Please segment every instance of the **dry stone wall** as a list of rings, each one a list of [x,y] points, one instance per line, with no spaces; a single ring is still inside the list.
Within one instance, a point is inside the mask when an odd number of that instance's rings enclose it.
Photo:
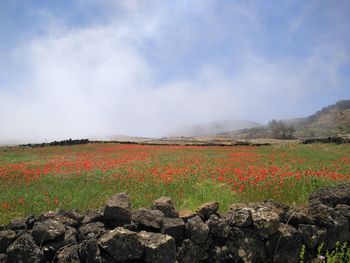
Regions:
[[[304,244],[306,249],[305,256],[306,260],[315,258],[318,245],[324,243],[326,249],[333,249],[337,241],[349,241],[350,199],[350,184],[342,184],[335,187],[320,190],[311,195],[308,207],[289,207],[270,200],[262,202],[246,204],[233,204],[228,212],[222,214],[218,214],[219,202],[208,202],[199,207],[196,213],[178,213],[170,197],[162,197],[154,201],[151,207],[132,210],[127,193],[120,193],[111,197],[103,209],[87,211],[83,213],[76,211],[57,211],[45,213],[36,218],[32,216],[14,220],[9,224],[0,228],[0,262],[110,262],[153,262],[157,263],[186,262],[298,262],[301,248]]]

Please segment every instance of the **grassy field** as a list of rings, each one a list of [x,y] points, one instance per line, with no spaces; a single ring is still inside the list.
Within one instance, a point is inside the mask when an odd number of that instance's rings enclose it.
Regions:
[[[304,204],[307,200],[309,193],[323,186],[350,180],[350,145],[301,145],[293,143],[259,147],[210,147],[188,146],[152,146],[109,144],[100,143],[75,146],[34,148],[0,148],[0,225],[5,223],[16,217],[39,213],[57,208],[85,210],[102,206],[108,197],[117,192],[125,191],[129,193],[133,207],[148,206],[155,199],[163,195],[171,196],[179,209],[193,210],[205,201],[216,200],[220,202],[222,210],[226,210],[230,204],[237,202],[246,202],[269,199],[271,198],[289,204]]]

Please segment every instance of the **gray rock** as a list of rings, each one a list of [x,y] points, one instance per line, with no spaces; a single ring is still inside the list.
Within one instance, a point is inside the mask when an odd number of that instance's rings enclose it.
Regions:
[[[0,263],[8,263],[8,258],[6,254],[2,253],[0,255]]]
[[[312,224],[312,221],[310,217],[303,211],[299,208],[295,207],[291,208],[286,212],[286,213],[283,219],[282,220],[283,223],[287,223],[295,227],[298,227],[299,224]]]
[[[341,214],[341,215],[345,216],[348,220],[350,223],[350,205],[341,204],[337,204],[339,205],[336,205],[335,210]]]
[[[47,260],[52,260],[55,255],[57,251],[63,247],[75,244],[76,243],[76,239],[77,231],[75,228],[68,226],[64,227],[66,228],[64,238],[58,241],[56,240],[52,242],[49,242],[43,245],[42,249],[44,253]]]
[[[74,263],[81,262],[79,258],[78,249],[78,245],[74,244],[76,245],[73,245],[65,247],[60,251],[56,254],[54,261],[58,263]]]
[[[235,260],[228,262],[266,262],[267,255],[264,243],[258,237],[254,230],[247,228],[238,228],[234,227],[231,234],[229,239],[226,245],[229,252],[228,255],[229,257]]]
[[[162,226],[162,222],[164,217],[164,213],[158,210],[154,210],[146,208],[141,208],[134,211],[133,212],[133,220],[139,230],[144,230],[154,232],[160,232]]]
[[[95,238],[92,238],[88,240],[85,240],[80,244],[78,249],[79,257],[83,262],[88,263],[99,263],[102,261],[101,257],[100,252],[97,241]]]
[[[338,204],[343,204],[350,205],[350,184],[348,183],[343,183],[333,187],[323,188],[311,194],[309,198],[309,202],[310,204],[314,204],[321,203],[329,206],[334,207]]]
[[[17,238],[7,249],[8,261],[10,262],[14,262],[31,263],[36,262],[34,263],[44,262],[44,255],[40,248],[37,246],[33,238],[30,234],[26,233],[24,233],[24,234]]]
[[[196,263],[202,261],[207,260],[209,256],[208,252],[203,249],[200,245],[194,243],[190,240],[189,239],[185,239],[182,244],[182,246],[178,248],[177,254],[177,258],[179,262],[184,263]]]
[[[16,218],[12,220],[11,221],[8,225],[7,225],[3,227],[3,230],[26,230],[27,228],[26,219],[24,218]]]
[[[79,212],[75,210],[69,210],[71,211],[67,211],[63,213],[63,215],[74,220],[79,223],[83,223],[81,222],[83,221],[85,216],[84,214]]]
[[[236,260],[237,262],[237,256],[236,259],[234,256],[226,245],[218,246],[219,245],[215,246],[214,247],[211,252],[211,262],[219,263],[220,262],[235,262],[235,258]]]
[[[83,224],[87,224],[89,223],[103,221],[104,217],[103,216],[103,211],[100,209],[92,209],[90,210],[89,210],[84,213],[84,217],[81,223]]]
[[[32,235],[35,241],[38,245],[41,245],[49,241],[58,240],[56,239],[63,238],[65,231],[65,226],[59,222],[55,220],[50,219],[43,222],[36,222],[33,228]]]
[[[279,226],[278,231],[272,236],[268,239],[266,246],[269,253],[270,258],[272,258],[273,262],[277,262],[285,263],[287,258],[289,262],[293,262],[297,263],[300,259],[300,252],[302,245],[302,238],[299,232],[293,227],[289,225],[281,223]]]
[[[157,233],[154,233],[142,231],[137,235],[142,245],[145,249],[145,261],[152,263],[172,263],[176,261],[176,247],[174,239],[170,236]]]
[[[0,231],[0,253],[5,253],[7,248],[8,248],[11,243],[15,240],[17,236],[16,237],[16,232],[12,230],[3,230],[5,231]]]
[[[98,239],[98,243],[100,247],[116,261],[120,261],[133,260],[142,258],[144,252],[144,248],[139,240],[137,233],[128,230],[121,227],[118,227],[113,230],[109,231]]]
[[[204,220],[207,220],[212,214],[216,214],[219,208],[219,203],[217,202],[207,202],[203,204],[197,209],[197,213],[203,216]]]
[[[199,216],[195,216],[187,221],[186,225],[186,229],[187,235],[194,243],[201,244],[203,243],[207,240],[209,232],[209,228],[207,224],[205,224]]]
[[[243,208],[239,209],[231,210],[224,214],[223,217],[228,223],[230,226],[235,227],[248,227],[252,226],[253,222],[251,209],[247,208]]]
[[[174,206],[171,198],[163,196],[153,201],[151,208],[163,212],[164,216],[170,218],[177,218],[179,215],[178,211],[176,211],[176,209]]]
[[[309,208],[309,214],[314,223],[319,227],[325,228],[327,231],[327,239],[325,243],[327,249],[331,249],[335,247],[337,241],[343,242],[344,241],[350,240],[349,225],[348,219],[340,213],[331,207],[323,204],[317,203],[319,204],[312,204]]]
[[[189,211],[187,210],[183,210],[179,212],[179,219],[180,217],[183,221],[184,220],[185,223],[191,218],[197,215],[195,212]]]
[[[80,240],[84,240],[92,238],[97,238],[106,232],[105,228],[103,223],[99,222],[93,222],[82,226],[78,229],[78,239]]]
[[[103,215],[106,220],[113,221],[130,223],[132,218],[131,213],[131,206],[128,195],[124,192],[125,193],[119,193],[113,196],[108,200],[106,205],[104,209]]]
[[[259,234],[265,237],[269,235],[274,234],[278,229],[280,221],[280,216],[277,212],[270,208],[262,205],[262,206],[254,210],[252,210],[252,216],[254,229],[256,229]]]
[[[315,225],[305,224],[299,224],[298,232],[301,234],[303,242],[308,248],[313,249],[317,246],[318,242],[317,232],[317,228]]]
[[[231,232],[231,229],[226,220],[223,219],[218,217],[218,216],[214,214],[210,216],[209,220],[205,221],[208,226],[210,230],[212,237],[222,239],[223,242],[227,239]]]
[[[182,219],[178,218],[164,218],[163,221],[161,231],[161,233],[168,235],[172,237],[177,241],[182,239],[186,230],[185,223]]]

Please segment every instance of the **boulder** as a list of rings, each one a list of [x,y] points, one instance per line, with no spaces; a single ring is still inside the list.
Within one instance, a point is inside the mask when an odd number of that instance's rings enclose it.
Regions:
[[[131,206],[128,195],[124,192],[125,193],[119,193],[113,196],[108,200],[103,212],[103,214],[104,218],[108,221],[120,222],[125,223],[130,223],[132,218],[131,213]]]
[[[78,250],[79,256],[79,257],[83,262],[88,263],[99,263],[102,261],[99,248],[98,245],[97,240],[96,238],[92,238],[88,240],[84,240],[81,244],[80,242]]]
[[[314,249],[317,245],[318,243],[317,228],[315,225],[305,224],[299,224],[298,232],[300,233],[304,244],[310,249]]]
[[[350,205],[341,204],[337,204],[339,205],[336,205],[335,210],[339,213],[347,218],[350,223]]]
[[[240,208],[232,210],[231,210],[224,214],[223,217],[227,222],[230,226],[235,227],[248,227],[252,226],[253,222],[251,209],[247,208],[243,208],[239,209]]]
[[[57,251],[66,246],[69,246],[75,244],[77,240],[76,239],[77,231],[75,228],[68,226],[64,227],[66,228],[64,238],[59,240],[60,241],[54,240],[56,241],[45,243],[42,247],[42,249],[45,255],[45,259],[48,260],[52,260],[54,257]]]
[[[180,218],[186,222],[191,218],[197,215],[196,213],[188,210],[181,210],[179,213],[179,218]]]
[[[78,245],[74,244],[74,245],[64,247],[63,249],[56,254],[54,261],[58,263],[74,263],[81,262],[79,258],[78,249]]]
[[[0,263],[8,263],[8,259],[7,254],[1,253],[0,254]]]
[[[208,225],[203,222],[201,218],[198,215],[194,217],[189,219],[186,224],[186,236],[187,236],[195,243],[200,244],[205,243],[208,237],[209,232],[209,228]]]
[[[15,240],[17,236],[16,237],[16,232],[12,230],[3,230],[5,231],[0,231],[0,253],[5,253],[7,248],[8,248],[11,243]]]
[[[234,258],[233,262],[266,262],[267,256],[266,250],[264,244],[255,232],[254,230],[247,228],[240,228],[234,227],[226,244],[228,251],[226,252],[229,257]]]
[[[190,240],[189,239],[185,239],[182,244],[178,249],[177,254],[177,258],[180,263],[194,263],[201,262],[208,259],[209,255],[207,251],[203,249],[200,245],[196,244]]]
[[[288,210],[282,220],[283,223],[287,223],[297,228],[299,224],[312,224],[312,221],[305,211],[304,211],[300,208],[295,207],[288,209]]]
[[[63,237],[65,233],[65,226],[59,222],[55,220],[50,219],[43,222],[36,222],[34,226],[33,227],[32,235],[36,243],[41,246],[43,244],[49,241],[53,241]]]
[[[177,218],[179,215],[174,206],[171,198],[169,197],[165,197],[163,196],[153,201],[151,208],[163,212],[164,216],[170,218]]]
[[[164,216],[163,212],[156,210],[145,208],[141,208],[134,211],[133,212],[133,220],[136,225],[138,230],[144,230],[154,232],[160,232],[162,225],[162,223]]]
[[[9,262],[13,262],[32,263],[32,262],[39,263],[44,262],[44,254],[40,248],[38,247],[33,238],[30,234],[26,233],[25,233],[19,237],[8,247],[6,251],[8,256],[8,260]]]
[[[104,220],[103,213],[101,209],[90,209],[84,213],[84,215],[83,219],[81,223],[83,224],[87,224],[93,222],[100,222]]]
[[[207,202],[203,204],[196,210],[197,214],[201,215],[205,221],[206,220],[210,218],[209,217],[213,214],[216,214],[219,208],[219,203],[217,202]]]
[[[214,214],[210,216],[210,217],[206,222],[210,230],[210,233],[213,238],[219,239],[221,239],[216,241],[221,242],[225,242],[231,232],[231,229],[226,220],[225,220]]]
[[[16,230],[14,231],[21,230],[26,230],[27,228],[26,219],[24,218],[16,218],[12,220],[11,221],[8,225],[7,225],[3,227],[3,230]]]
[[[84,240],[92,238],[97,238],[106,232],[105,228],[103,223],[99,222],[93,222],[82,226],[78,229],[78,239],[80,240]]]
[[[268,239],[266,245],[269,255],[273,262],[277,262],[285,263],[287,258],[289,262],[293,262],[297,263],[300,259],[300,252],[302,245],[302,239],[301,235],[295,228],[290,225],[281,223],[279,226],[278,231]]]
[[[268,207],[262,206],[252,211],[253,226],[259,234],[265,237],[269,235],[274,234],[278,229],[280,221],[280,215],[272,209]]]
[[[319,203],[333,207],[334,207],[339,204],[343,204],[350,205],[350,184],[348,183],[343,183],[336,186],[332,187],[323,188],[311,194],[309,198],[309,203],[311,204],[315,204]]]
[[[145,249],[145,254],[144,258],[146,262],[153,263],[172,263],[176,261],[176,247],[174,239],[170,236],[157,233],[154,233],[142,231],[138,234],[138,238],[142,245]]]
[[[168,235],[172,237],[177,241],[181,240],[183,237],[186,229],[185,224],[185,222],[180,218],[164,218],[162,224],[161,233]]]
[[[101,248],[116,261],[136,260],[142,258],[144,252],[144,248],[141,243],[136,232],[130,231],[121,227],[118,227],[113,230],[109,231],[98,239],[98,243]]]
[[[313,222],[319,227],[326,229],[327,232],[325,246],[326,244],[326,249],[331,249],[335,247],[337,241],[341,242],[350,240],[349,226],[349,222],[347,218],[333,208],[329,206],[319,203],[313,203],[309,208],[309,214]]]

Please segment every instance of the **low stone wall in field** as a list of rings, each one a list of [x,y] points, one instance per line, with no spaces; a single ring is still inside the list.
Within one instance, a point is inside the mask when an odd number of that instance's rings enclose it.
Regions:
[[[24,219],[16,219],[9,224],[0,228],[0,262],[162,262],[166,263],[181,262],[299,262],[300,248],[305,245],[305,260],[315,257],[319,244],[324,243],[325,249],[333,249],[338,241],[350,241],[349,225],[350,215],[350,184],[342,184],[336,187],[323,189],[311,195],[307,208],[290,207],[271,201],[243,204],[233,204],[228,212],[221,214],[217,213],[219,204],[215,202],[204,203],[195,213],[178,213],[169,197],[162,197],[154,201],[151,207],[132,210],[127,193],[120,193],[112,196],[101,210],[91,210],[83,213],[75,211],[58,211],[44,213],[37,218],[30,216]]]

